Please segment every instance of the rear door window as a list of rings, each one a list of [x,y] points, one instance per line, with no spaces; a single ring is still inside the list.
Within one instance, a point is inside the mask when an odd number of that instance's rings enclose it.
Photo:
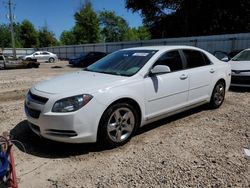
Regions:
[[[201,52],[194,50],[183,50],[183,52],[185,56],[187,63],[187,68],[194,68],[207,65],[211,64],[210,60],[208,59],[206,55]]]

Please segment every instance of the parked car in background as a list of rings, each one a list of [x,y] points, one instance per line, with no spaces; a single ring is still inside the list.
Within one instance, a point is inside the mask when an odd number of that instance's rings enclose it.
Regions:
[[[31,54],[19,57],[20,58],[23,60],[29,60],[36,59],[38,61],[46,61],[50,63],[52,63],[58,60],[58,59],[57,55],[47,51],[39,51],[35,52]]]
[[[69,64],[74,65],[72,66],[82,67],[86,67],[92,64],[102,58],[106,56],[107,54],[103,52],[86,52],[88,53],[84,53],[80,56],[79,57],[75,57],[69,58]]]
[[[126,49],[115,52],[103,58],[95,63],[80,71],[55,78],[51,80],[42,82],[35,85],[29,90],[25,100],[25,110],[29,125],[32,131],[39,135],[49,139],[64,142],[77,143],[96,142],[97,140],[112,146],[118,146],[128,142],[139,127],[149,123],[194,107],[207,103],[213,108],[217,108],[221,106],[224,100],[225,93],[229,88],[231,76],[231,71],[230,64],[219,60],[209,53],[198,48],[185,46],[151,46]]]
[[[228,53],[226,52],[220,51],[216,51],[213,53],[215,57],[216,57],[220,60],[227,62],[229,61],[236,55],[243,50],[234,50],[236,51],[232,51]]]
[[[40,63],[35,60],[17,60],[7,59],[4,55],[0,55],[0,69],[10,69],[27,68],[39,68]]]
[[[237,86],[246,87],[250,87],[250,48],[245,50],[244,50],[231,59],[229,62],[231,66],[232,71],[232,75],[231,86]]]

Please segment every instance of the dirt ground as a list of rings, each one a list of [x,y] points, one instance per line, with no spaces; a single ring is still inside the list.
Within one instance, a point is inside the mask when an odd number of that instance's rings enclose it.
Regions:
[[[39,69],[0,70],[0,133],[4,131],[10,131],[14,138],[24,144],[25,150],[18,142],[14,147],[15,160],[19,184],[20,188],[69,187],[193,187],[250,187],[250,160],[245,158],[243,148],[250,148],[250,90],[232,90],[227,93],[225,101],[222,107],[216,110],[210,110],[204,106],[151,124],[140,129],[136,136],[124,146],[114,149],[108,149],[95,144],[82,144],[78,145],[58,143],[39,138],[29,130],[23,108],[25,94],[32,85],[40,81],[69,72],[79,70],[67,66],[67,62],[59,62],[54,64],[42,63]],[[62,66],[62,68],[54,69],[50,67],[56,65]]]

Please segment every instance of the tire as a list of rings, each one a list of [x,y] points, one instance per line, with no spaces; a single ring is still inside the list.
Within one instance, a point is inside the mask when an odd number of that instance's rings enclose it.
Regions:
[[[33,63],[28,63],[27,66],[27,68],[33,68]]]
[[[213,91],[210,101],[210,107],[213,109],[219,108],[222,104],[224,100],[225,96],[225,83],[222,81],[218,81],[215,86],[213,90]]]
[[[49,63],[54,63],[55,61],[55,59],[51,57],[50,59],[49,57]]]
[[[33,67],[35,68],[39,68],[39,64],[33,63]]]
[[[139,116],[135,109],[132,105],[125,103],[117,103],[108,108],[104,113],[102,117],[99,125],[98,134],[98,141],[101,143],[106,145],[110,147],[115,147],[123,145],[129,141],[136,131],[139,125]]]

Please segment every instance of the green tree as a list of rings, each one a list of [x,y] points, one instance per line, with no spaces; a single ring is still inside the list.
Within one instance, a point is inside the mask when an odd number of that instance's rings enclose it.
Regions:
[[[53,32],[48,30],[47,26],[42,27],[38,32],[38,35],[40,47],[44,47],[53,46],[57,45],[58,43],[57,39],[55,37]]]
[[[104,38],[106,42],[112,42],[123,41],[123,40],[128,38],[128,34],[125,33],[131,32],[130,33],[132,32],[129,28],[127,21],[121,17],[116,15],[114,11],[102,11],[99,16],[101,28],[101,33],[103,40]]]
[[[27,20],[24,20],[20,25],[20,31],[19,35],[22,46],[26,48],[37,47],[39,42],[38,38],[38,34],[36,30],[31,22]],[[17,33],[16,36],[18,36]]]
[[[75,36],[73,30],[68,30],[70,31],[64,31],[61,33],[60,40],[61,44],[66,45],[71,45],[76,44],[76,41]]]
[[[3,48],[7,47],[11,47],[11,34],[9,28],[6,24],[2,24],[1,26],[0,24],[0,47]]]
[[[84,4],[81,7],[79,11],[75,13],[74,17],[76,22],[75,26],[73,29],[74,35],[76,40],[76,44],[91,43],[98,42],[100,38],[99,20],[97,15],[93,9],[92,6],[91,2],[88,0],[86,0]]]
[[[249,32],[250,30],[250,1],[242,0],[234,0],[230,1],[224,0],[185,0],[143,0],[145,1],[137,0],[126,0],[126,7],[135,12],[137,11],[141,13],[145,26],[149,28],[153,38],[173,37],[182,36],[205,35],[230,33]]]
[[[145,40],[149,40],[151,37],[150,33],[147,29],[146,27],[142,26],[141,26],[137,28],[129,28],[127,32],[125,33],[124,38],[123,40],[126,41],[132,41]]]

